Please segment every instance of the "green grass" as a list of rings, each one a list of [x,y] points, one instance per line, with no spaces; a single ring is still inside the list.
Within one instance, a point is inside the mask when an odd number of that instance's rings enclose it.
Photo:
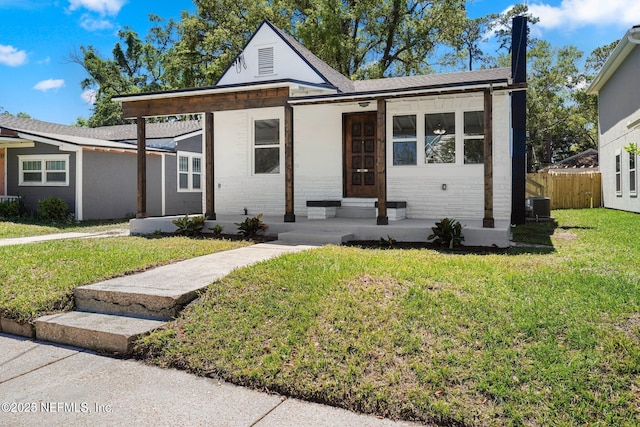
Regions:
[[[179,237],[159,239],[148,239],[137,237],[121,237],[115,238],[62,240],[31,244],[0,247],[0,316],[24,322],[30,321],[43,314],[73,309],[72,290],[81,285],[95,282],[179,260],[244,246],[247,242],[207,239],[197,240]]]
[[[507,254],[481,255],[444,254],[428,250],[371,250],[333,246],[285,256],[237,271],[211,285],[198,302],[189,306],[175,322],[138,342],[137,355],[157,365],[178,367],[198,374],[222,378],[235,383],[387,417],[455,425],[554,425],[637,426],[640,404],[640,215],[604,210],[554,211],[558,227],[528,225],[529,231],[520,237],[538,241],[546,236],[554,250],[515,248]]]
[[[10,238],[25,237],[68,232],[92,232],[105,231],[113,229],[127,229],[129,225],[127,220],[101,221],[84,221],[80,223],[45,224],[38,222],[25,221],[0,221],[0,239],[5,238]]]

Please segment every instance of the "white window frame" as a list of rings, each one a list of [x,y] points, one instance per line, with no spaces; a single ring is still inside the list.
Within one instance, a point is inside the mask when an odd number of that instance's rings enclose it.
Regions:
[[[192,192],[202,192],[202,182],[203,172],[202,155],[199,153],[183,151],[178,151],[176,161],[176,171],[177,183],[176,181],[177,192],[181,193]],[[180,170],[180,158],[188,158],[188,169],[186,172]],[[180,175],[187,174],[187,180],[188,188],[180,188]],[[196,175],[200,175],[200,188],[193,188],[193,177]],[[194,172],[194,160],[198,159],[200,163],[200,172]]]
[[[277,176],[282,174],[283,170],[283,153],[282,151],[284,130],[283,127],[283,118],[274,116],[254,117],[251,121],[251,132],[252,140],[251,138],[252,150],[252,175],[257,176]],[[255,130],[256,122],[261,121],[266,121],[269,120],[278,120],[278,143],[274,144],[256,145],[256,134]],[[269,173],[267,172],[256,172],[256,151],[260,149],[267,149],[270,148],[278,148],[278,172]]]
[[[484,165],[484,152],[483,155],[483,161],[478,163],[465,163],[465,142],[473,140],[482,140],[484,143],[485,135],[484,122],[483,125],[483,131],[482,135],[466,135],[464,127],[464,117],[465,113],[484,113],[484,109],[465,109],[460,113],[461,117],[461,126],[460,133],[462,140],[462,145],[460,154],[461,156],[461,163],[465,166],[473,166]]]
[[[19,186],[55,186],[60,187],[69,186],[69,164],[70,154],[40,154],[38,155],[18,155],[19,171]],[[65,161],[65,170],[46,170],[46,164],[50,161]],[[28,161],[37,161],[41,162],[41,169],[37,171],[25,171],[23,168],[23,164]],[[28,181],[24,180],[24,172],[38,172],[42,173],[40,182]],[[47,172],[58,173],[65,172],[65,181],[47,181]]]
[[[638,181],[637,176],[638,162],[638,158],[636,154],[630,153],[629,154],[629,194],[632,196],[638,196]],[[633,165],[631,164],[633,160]]]
[[[419,133],[418,124],[418,119],[419,115],[414,113],[397,113],[392,115],[391,120],[391,133],[392,137],[391,158],[391,162],[394,167],[409,167],[418,165],[418,137]],[[415,136],[405,137],[395,136],[394,133],[394,121],[393,121],[395,117],[400,117],[403,116],[413,116],[415,129]],[[395,164],[395,143],[413,143],[413,145],[415,156],[415,163],[399,164]]]

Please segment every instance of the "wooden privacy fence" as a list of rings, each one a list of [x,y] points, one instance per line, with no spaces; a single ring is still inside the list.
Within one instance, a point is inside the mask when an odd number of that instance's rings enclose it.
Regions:
[[[601,183],[601,176],[600,172],[586,172],[582,173],[533,173],[527,174],[526,185],[526,197],[542,196],[550,198],[551,204],[551,209],[576,209],[583,208],[600,207],[602,202]]]

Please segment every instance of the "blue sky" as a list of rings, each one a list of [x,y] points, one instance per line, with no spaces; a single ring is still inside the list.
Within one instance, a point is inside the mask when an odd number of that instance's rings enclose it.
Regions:
[[[82,67],[69,60],[70,54],[83,46],[92,45],[105,56],[110,54],[114,45],[118,40],[117,31],[125,26],[131,27],[143,37],[149,29],[148,13],[153,13],[165,18],[179,19],[181,10],[195,11],[192,0],[172,0],[168,1],[146,0],[0,0],[0,15],[3,23],[0,29],[0,106],[11,113],[26,112],[36,119],[70,125],[79,117],[90,117],[91,111],[90,96],[81,89],[80,82],[87,76]],[[530,10],[542,20],[532,30],[534,36],[548,40],[554,47],[572,43],[587,54],[597,47],[618,39],[633,25],[640,25],[640,0],[537,0],[528,2]],[[476,0],[468,2],[469,14],[473,17],[502,12],[516,2],[501,0]]]

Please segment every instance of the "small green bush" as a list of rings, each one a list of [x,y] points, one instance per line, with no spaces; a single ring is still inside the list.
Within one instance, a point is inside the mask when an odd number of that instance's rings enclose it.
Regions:
[[[188,214],[183,217],[172,221],[172,223],[178,228],[174,233],[178,235],[187,236],[192,237],[199,236],[204,226],[205,220],[204,216],[197,216],[190,218]]]
[[[22,200],[12,200],[10,201],[0,202],[0,219],[14,219],[22,217],[26,215],[27,211]]]
[[[38,201],[37,205],[38,207],[38,216],[42,221],[53,222],[62,221],[66,220],[68,212],[68,204],[60,198],[51,196]]]
[[[224,226],[220,225],[221,224],[217,224],[213,227],[208,229],[213,232],[212,233],[214,237],[219,237],[221,236],[224,229]]]
[[[464,238],[462,234],[462,225],[457,220],[448,218],[443,218],[440,222],[436,222],[436,226],[431,228],[433,233],[429,235],[428,240],[434,239],[434,243],[444,246],[448,246],[451,250],[456,246],[460,245]]]
[[[262,222],[262,212],[260,214],[254,217],[250,218],[246,218],[243,222],[239,223],[233,223],[240,228],[239,229],[238,233],[247,238],[251,238],[257,236],[261,232],[268,230],[268,226]]]

